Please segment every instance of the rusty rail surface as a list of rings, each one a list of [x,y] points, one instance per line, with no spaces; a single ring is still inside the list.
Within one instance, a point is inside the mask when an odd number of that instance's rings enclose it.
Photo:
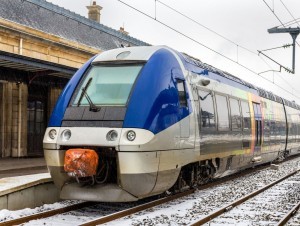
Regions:
[[[287,213],[277,225],[278,226],[282,226],[286,224],[289,220],[290,219],[296,214],[300,207],[300,202],[298,202],[293,208],[290,212]]]
[[[4,226],[17,225],[28,222],[28,221],[35,220],[43,218],[45,218],[53,216],[57,214],[60,214],[68,212],[75,210],[81,209],[82,208],[96,205],[96,203],[90,202],[81,202],[83,203],[76,204],[69,206],[44,212],[32,215],[26,216],[12,220],[1,222],[0,221],[0,226]]]
[[[82,226],[91,226],[105,223],[136,213],[147,209],[152,208],[161,204],[172,201],[179,198],[186,196],[195,192],[195,189],[191,189],[168,197],[163,198],[147,203],[128,209],[118,212],[87,222],[83,224],[80,225]]]

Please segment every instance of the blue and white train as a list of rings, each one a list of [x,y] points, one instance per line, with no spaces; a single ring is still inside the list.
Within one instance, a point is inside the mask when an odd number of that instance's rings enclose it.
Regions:
[[[164,46],[151,46],[149,47],[133,47],[110,50],[93,57],[79,69],[69,82],[60,96],[52,114],[43,142],[45,157],[50,172],[62,199],[75,199],[95,201],[116,202],[134,201],[173,190],[179,190],[206,182],[212,178],[221,177],[260,164],[284,158],[289,155],[300,153],[300,106],[260,88],[254,86],[226,72],[217,69],[194,58]]]

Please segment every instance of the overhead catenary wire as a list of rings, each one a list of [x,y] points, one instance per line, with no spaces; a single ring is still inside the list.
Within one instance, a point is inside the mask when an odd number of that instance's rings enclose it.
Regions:
[[[274,69],[268,64],[266,62],[260,55],[257,55],[257,52],[254,51],[239,44],[234,41],[231,40],[223,35],[204,25],[192,18],[186,15],[178,10],[159,0],[154,0],[155,2],[155,20],[157,17],[156,9],[157,7],[157,2],[174,12],[189,20],[198,25],[201,27],[202,27],[216,35],[231,43],[236,46],[237,50],[236,51],[237,55],[237,59],[236,62],[240,61],[239,60],[239,48],[243,49],[259,57],[271,70],[272,71],[274,71]],[[291,46],[289,44],[277,48],[287,47]],[[289,86],[294,90],[296,89],[290,85]],[[288,84],[290,83],[285,82]],[[283,77],[282,79],[284,80]],[[259,72],[258,74],[260,74]]]
[[[271,11],[274,15],[284,28],[287,26],[280,20],[280,19],[277,15],[274,10],[271,9],[271,8],[265,0],[262,1],[266,4],[266,5]],[[300,47],[299,43],[297,42],[296,42],[299,47]]]
[[[300,18],[296,18],[298,19],[294,19],[285,23],[284,24],[285,27],[290,26],[292,25],[300,22]]]
[[[278,75],[286,84],[292,88],[292,90],[299,92],[298,90],[297,90],[289,83],[281,76],[279,72],[281,71],[270,70],[273,72],[273,81],[272,81],[275,85],[274,80],[274,73],[278,74]],[[260,55],[260,58],[264,61],[265,61],[266,64],[269,65],[270,69],[271,67],[267,61],[262,57]]]
[[[156,18],[144,12],[125,2],[121,0],[116,0],[119,2],[124,5],[141,14],[150,19],[155,21],[160,24],[175,32],[188,39],[201,46],[230,61],[236,64],[252,73],[273,84],[282,90],[299,99],[300,99],[300,97],[299,97],[295,95],[291,92],[290,91],[285,89],[277,84],[272,82],[271,80],[267,79],[260,75],[256,72],[250,68],[242,64],[237,62],[229,57],[221,53],[202,43],[184,33],[159,20],[156,14]]]
[[[256,72],[249,68],[239,63],[227,56],[226,56],[223,54],[202,43],[178,30],[155,18],[150,15],[143,12],[136,8],[121,0],[116,0],[123,4],[138,12],[151,19],[164,26],[177,33],[194,42],[211,51],[225,58],[230,61],[239,65],[244,68],[253,73],[257,73]]]
[[[264,0],[263,1],[270,10],[281,24],[283,26],[284,26],[283,22],[282,22],[275,12],[275,10],[271,10],[273,9],[269,6],[269,4]]]
[[[295,18],[291,12],[288,8],[284,3],[282,0],[280,0],[280,1],[285,8],[288,12],[290,15],[298,25],[299,26],[300,26],[299,22],[297,22]]]
[[[258,54],[256,52],[249,49],[233,41],[217,32],[206,26],[202,24],[190,17],[182,13],[174,8],[170,6],[165,3],[164,3],[159,0],[155,0],[164,6],[175,12],[189,20],[202,27],[208,30],[216,35],[233,44],[247,51],[256,55]]]
[[[298,19],[299,21],[300,19],[300,18],[295,19],[295,18],[287,7],[282,1],[283,0],[280,0],[283,5],[290,15],[294,19],[285,23],[282,23],[282,22],[279,18],[275,13],[265,1],[266,0],[263,0],[264,2],[267,6],[272,12],[279,21],[283,27],[291,26],[292,25],[296,23],[299,25]],[[294,88],[286,81],[280,76],[284,82],[285,81],[292,89],[293,90],[297,91],[296,90],[295,88]],[[298,42],[296,42],[298,46],[299,46]],[[274,6],[273,4],[273,8],[274,10]],[[274,2],[273,3],[274,5]]]

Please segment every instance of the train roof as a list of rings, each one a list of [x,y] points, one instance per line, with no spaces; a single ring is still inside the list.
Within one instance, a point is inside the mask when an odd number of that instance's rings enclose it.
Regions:
[[[262,97],[279,103],[283,103],[287,106],[300,110],[300,106],[293,101],[290,101],[283,98],[274,94],[271,92],[259,87],[255,86],[254,85],[243,80],[225,71],[219,69],[203,62],[200,60],[185,53],[181,53],[186,63],[192,64],[205,70],[207,70],[216,74],[226,79],[228,79],[232,81],[241,85],[257,91],[258,95]]]
[[[262,97],[285,105],[296,109],[300,110],[300,106],[295,103],[296,102],[289,101],[271,92],[247,82],[235,76],[228,72],[219,69],[185,53],[180,53],[173,50],[173,49],[166,46],[138,46],[134,47],[120,48],[107,51],[103,52],[96,57],[93,61],[93,63],[100,62],[105,62],[114,61],[117,59],[120,61],[147,61],[158,49],[164,48],[177,53],[181,59],[187,64],[192,65],[197,68],[201,68],[202,71],[211,72],[215,75],[222,77],[224,81],[230,81],[229,85],[234,85],[236,84],[243,89],[247,90],[248,92],[252,92]],[[118,57],[127,52],[131,54],[124,54],[124,57]]]

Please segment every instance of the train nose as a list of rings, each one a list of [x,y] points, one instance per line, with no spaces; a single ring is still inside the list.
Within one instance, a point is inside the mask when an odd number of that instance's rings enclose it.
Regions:
[[[98,155],[95,150],[87,149],[70,149],[66,151],[66,152],[64,160],[64,169],[68,174],[69,176],[74,177],[90,177],[96,175],[98,166],[98,159],[99,159]]]

